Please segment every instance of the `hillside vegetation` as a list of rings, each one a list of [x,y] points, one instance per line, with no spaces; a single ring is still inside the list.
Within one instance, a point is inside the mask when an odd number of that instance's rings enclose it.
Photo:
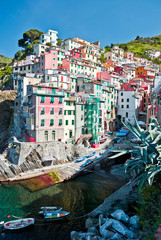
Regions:
[[[148,56],[143,53],[147,50],[153,49],[161,51],[161,35],[157,35],[159,36],[149,37],[145,38],[137,36],[136,39],[127,43],[123,43],[119,44],[120,43],[115,44],[111,43],[111,46],[108,46],[108,44],[105,48],[105,52],[111,51],[111,49],[114,45],[118,45],[119,47],[124,49],[124,51],[129,51],[135,53],[135,56],[140,57],[147,58],[148,60],[152,60],[149,56]],[[153,62],[157,64],[159,64],[161,63],[158,58],[156,59],[154,59]]]
[[[132,51],[133,52],[137,54],[138,52],[138,54],[142,54],[147,50],[153,49],[160,50],[161,52],[161,35],[156,36],[151,38],[145,38],[137,36],[138,37],[134,40],[124,44],[120,44],[118,45],[126,50]]]
[[[0,68],[4,67],[6,64],[10,64],[12,62],[12,58],[9,58],[2,55],[0,55]]]

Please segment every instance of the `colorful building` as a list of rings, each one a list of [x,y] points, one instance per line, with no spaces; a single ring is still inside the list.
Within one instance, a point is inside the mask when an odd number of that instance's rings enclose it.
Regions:
[[[28,108],[29,106],[28,116],[26,119],[26,136],[27,140],[35,142],[45,142],[57,140],[63,140],[64,136],[64,92],[59,90],[58,88],[48,87],[44,85],[46,84],[40,84],[38,85],[28,85],[27,93],[28,95]]]
[[[57,31],[52,30],[48,30],[48,33],[43,33],[40,37],[40,43],[43,44],[50,43],[53,45],[51,46],[56,46],[57,45],[58,33]]]

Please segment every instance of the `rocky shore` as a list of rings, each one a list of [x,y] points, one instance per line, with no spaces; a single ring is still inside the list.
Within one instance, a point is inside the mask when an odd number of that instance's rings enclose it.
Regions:
[[[118,190],[106,199],[105,199],[104,203],[94,210],[89,214],[87,220],[86,218],[85,224],[86,232],[80,232],[72,231],[70,235],[71,240],[104,240],[108,239],[114,240],[129,239],[127,240],[133,239],[137,240],[142,239],[141,236],[139,222],[139,216],[135,215],[134,211],[132,207],[135,203],[138,196],[137,191],[133,189],[134,183],[131,181],[125,185]]]
[[[2,154],[0,154],[0,182],[9,181],[17,181],[41,175],[45,173],[56,170],[60,176],[60,182],[65,179],[70,178],[74,175],[80,170],[80,166],[82,163],[75,164],[74,161],[75,157],[81,157],[86,155],[95,150],[91,148],[86,148],[82,145],[77,146],[70,143],[65,143],[57,141],[53,142],[43,143],[19,142],[16,137],[12,137],[8,142],[8,146]],[[96,150],[98,155],[101,151],[101,148]],[[107,144],[110,142],[110,138],[108,142],[104,144]]]

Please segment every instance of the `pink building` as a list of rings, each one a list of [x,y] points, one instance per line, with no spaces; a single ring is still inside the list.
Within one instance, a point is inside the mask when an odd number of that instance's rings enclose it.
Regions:
[[[49,52],[45,52],[44,54],[40,56],[40,64],[42,72],[45,73],[45,70],[48,69],[57,69],[58,67],[58,51],[56,50],[50,50]]]
[[[124,58],[126,58],[132,61],[134,61],[134,53],[130,52],[124,52]]]
[[[58,89],[58,88],[49,87],[39,84],[41,85],[28,85],[27,93],[28,95],[28,101],[29,115],[26,119],[26,137],[29,141],[38,142],[45,142],[50,141],[59,140],[63,139],[64,135],[64,92]]]
[[[75,48],[75,49],[70,50],[71,56],[73,58],[77,58],[78,59],[82,57],[82,54],[80,49]]]

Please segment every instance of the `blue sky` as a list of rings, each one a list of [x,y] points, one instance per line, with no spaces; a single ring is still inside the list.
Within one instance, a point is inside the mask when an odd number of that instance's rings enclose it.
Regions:
[[[79,0],[60,0],[62,1],[54,0],[17,0],[13,1],[10,0],[6,1],[1,1],[0,14],[0,54],[10,57],[13,57],[15,53],[19,50],[18,45],[18,39],[22,38],[24,32],[30,29],[37,29],[41,31],[46,32],[50,29],[59,31],[59,38],[65,39],[69,37],[80,37],[92,42],[93,41],[101,40],[101,48],[112,43],[120,43],[127,42],[136,38],[137,35],[145,37],[149,37],[161,34],[161,20],[160,16],[161,8],[161,0]]]

